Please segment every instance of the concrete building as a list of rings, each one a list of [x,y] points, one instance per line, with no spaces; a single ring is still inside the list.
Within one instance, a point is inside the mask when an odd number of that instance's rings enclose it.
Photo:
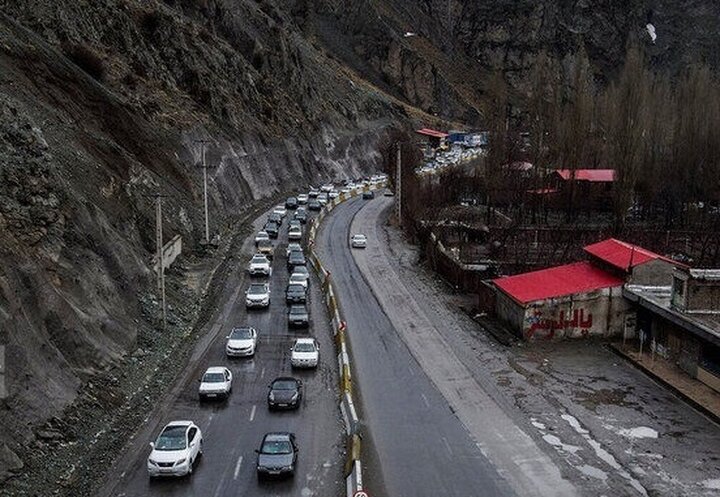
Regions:
[[[615,239],[610,239],[583,247],[590,260],[492,280],[495,290],[495,314],[522,338],[530,340],[541,338],[551,339],[596,336],[626,336],[632,338],[634,331],[627,332],[628,323],[634,323],[632,303],[623,297],[623,285],[627,283],[647,285],[670,284],[676,262],[634,245]]]
[[[673,273],[671,283],[666,285],[655,285],[627,284],[623,290],[624,297],[635,305],[637,310],[636,329],[637,335],[647,349],[653,351],[660,356],[673,362],[690,376],[701,381],[720,393],[720,270],[692,269],[685,267],[678,267]]]

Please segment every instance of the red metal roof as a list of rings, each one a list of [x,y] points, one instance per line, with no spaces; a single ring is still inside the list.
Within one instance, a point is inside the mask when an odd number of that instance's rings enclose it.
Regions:
[[[416,133],[427,136],[438,138],[445,138],[449,135],[448,134],[441,131],[431,129],[427,128],[422,128],[424,129],[417,130]]]
[[[584,247],[585,252],[602,260],[615,267],[625,271],[652,260],[662,260],[683,266],[684,265],[638,246],[612,238],[593,244]]]
[[[517,301],[523,304],[539,300],[587,292],[622,285],[623,280],[607,272],[600,269],[588,262],[579,262],[492,280],[494,284]]]
[[[615,182],[615,169],[576,169],[574,172],[574,177],[577,181],[600,182]],[[567,169],[559,169],[555,171],[563,180],[570,180],[574,171]]]

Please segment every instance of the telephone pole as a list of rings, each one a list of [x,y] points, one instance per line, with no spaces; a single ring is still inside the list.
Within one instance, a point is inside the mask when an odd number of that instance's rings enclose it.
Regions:
[[[162,198],[167,196],[157,193],[150,196],[155,199],[156,217],[156,248],[157,280],[158,289],[161,295],[162,316],[163,330],[165,330],[167,325],[166,312],[166,297],[164,271],[164,255],[163,232],[162,207]]]
[[[397,154],[396,177],[396,213],[398,221],[399,226],[402,227],[402,178],[401,155],[401,142],[397,142]]]
[[[208,204],[207,181],[207,171],[208,167],[206,163],[205,156],[206,144],[210,143],[210,140],[202,140],[199,139],[194,141],[201,144],[201,167],[203,171],[204,202],[205,233],[205,243],[209,243],[210,239],[209,232],[209,213]]]

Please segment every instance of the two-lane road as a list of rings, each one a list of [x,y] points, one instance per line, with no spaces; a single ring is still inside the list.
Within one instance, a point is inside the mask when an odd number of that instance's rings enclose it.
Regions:
[[[359,387],[363,420],[372,438],[371,449],[363,451],[370,462],[365,473],[365,482],[372,496],[403,497],[432,496],[455,497],[477,497],[510,496],[516,495],[483,454],[396,332],[374,296],[355,263],[348,243],[352,218],[364,205],[365,201],[357,198],[339,206],[324,222],[316,243],[321,259],[331,273],[348,326],[353,363],[354,384]]]
[[[246,311],[243,292],[251,279],[246,277],[244,286],[233,292],[233,302],[227,302],[229,313],[217,319],[224,330],[202,357],[200,371],[211,365],[227,366],[233,373],[233,392],[226,402],[198,403],[197,377],[185,384],[169,410],[169,416],[163,423],[176,419],[194,420],[202,430],[204,439],[204,454],[190,477],[174,479],[150,480],[145,467],[149,447],[118,480],[110,495],[134,497],[157,496],[196,496],[212,497],[289,495],[306,497],[339,495],[343,491],[342,466],[343,427],[338,408],[338,376],[331,331],[317,280],[313,278],[310,285],[310,309],[311,325],[308,331],[288,329],[284,294],[288,279],[286,266],[287,226],[285,221],[276,247],[271,282],[271,304],[269,309]],[[295,432],[300,450],[295,478],[279,481],[258,481],[255,469],[255,452],[264,434],[271,431]],[[305,387],[304,401],[298,411],[268,412],[266,399],[269,384],[276,376],[295,375],[303,380]],[[250,325],[258,329],[259,341],[255,358],[228,359],[224,353],[225,336],[232,326]],[[317,370],[299,371],[290,369],[289,349],[295,337],[313,336],[318,339],[321,349],[321,364]],[[237,271],[244,271],[254,247],[247,243]],[[151,439],[134,441],[146,446]]]

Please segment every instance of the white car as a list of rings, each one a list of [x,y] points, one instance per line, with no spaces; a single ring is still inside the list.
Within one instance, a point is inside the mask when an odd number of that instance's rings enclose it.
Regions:
[[[332,184],[324,184],[326,185],[322,185],[320,189],[321,192],[329,193],[330,192],[334,189],[334,185]]]
[[[328,193],[328,197],[331,199],[334,199],[338,197],[339,196],[339,192],[335,190],[333,190]]]
[[[209,367],[206,371],[200,381],[199,392],[200,401],[211,398],[228,398],[232,390],[232,374],[229,369],[222,367]]]
[[[307,204],[308,200],[308,195],[306,194],[299,194],[297,197],[298,204],[305,205],[303,204]]]
[[[291,240],[301,240],[302,238],[302,228],[298,226],[291,226],[288,231],[288,239]]]
[[[252,283],[246,292],[246,307],[250,308],[257,307],[268,307],[270,304],[270,287],[268,283]]]
[[[234,327],[226,338],[226,355],[229,357],[241,357],[252,356],[255,354],[257,343],[257,332],[255,328],[249,327]]]
[[[147,469],[150,477],[167,476],[184,476],[192,473],[194,464],[197,458],[201,456],[203,450],[202,446],[203,442],[201,430],[193,421],[174,421],[167,424],[163,429],[155,442],[150,443],[152,450],[147,461]]]
[[[289,256],[292,251],[298,251],[303,252],[302,248],[300,244],[296,242],[292,242],[288,244],[286,251],[286,257],[290,257]]]
[[[367,237],[363,234],[356,234],[351,237],[351,247],[354,248],[366,248],[367,242]]]
[[[318,366],[319,360],[319,346],[314,338],[297,338],[291,350],[291,366],[297,368],[303,367],[310,368],[314,368]]]
[[[279,214],[282,218],[286,217],[287,213],[287,208],[283,205],[278,205],[273,209],[273,213]]]
[[[259,275],[270,276],[272,273],[272,268],[271,264],[269,260],[265,255],[261,254],[255,254],[252,258],[249,264],[248,270],[250,275]]]
[[[306,290],[308,287],[308,283],[309,277],[305,274],[294,272],[289,279],[289,285],[296,284],[302,285]]]
[[[263,230],[260,230],[255,237],[254,241],[256,246],[262,241],[268,241],[270,240],[269,236],[267,232]]]
[[[318,203],[322,206],[325,206],[328,202],[328,194],[326,193],[321,193],[317,198]]]

